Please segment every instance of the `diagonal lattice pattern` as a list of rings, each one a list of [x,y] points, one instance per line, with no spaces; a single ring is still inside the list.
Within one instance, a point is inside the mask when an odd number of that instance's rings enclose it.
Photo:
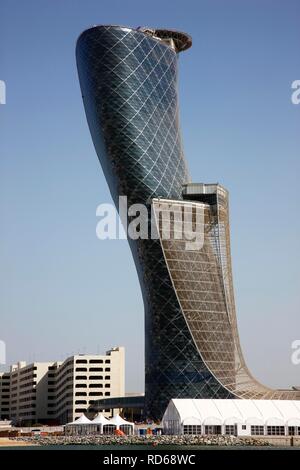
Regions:
[[[212,195],[210,204],[199,202],[157,199],[153,200],[154,210],[165,260],[179,304],[185,318],[195,345],[208,370],[218,379],[219,383],[237,398],[254,399],[300,399],[300,393],[296,391],[273,390],[259,383],[251,374],[247,367],[241,350],[237,326],[233,288],[230,248],[228,202],[227,192],[216,184],[216,193]],[[175,220],[184,220],[184,211],[188,211],[193,214],[194,224],[189,231],[185,231],[183,239],[176,240],[174,236],[169,239],[164,239],[162,235],[162,223],[158,223],[163,211],[174,214]],[[199,250],[187,250],[186,243],[192,236],[192,230],[204,231],[204,245]],[[204,211],[204,226],[196,223],[195,210],[198,206]]]
[[[146,413],[155,418],[160,418],[171,398],[231,398],[238,396],[263,397],[264,391],[258,390],[257,382],[249,379],[239,346],[235,314],[230,260],[229,231],[227,208],[220,200],[215,209],[210,208],[207,213],[208,227],[206,250],[201,260],[182,252],[179,244],[166,246],[159,240],[143,240],[129,241],[139,276],[145,307],[145,387]],[[166,30],[137,30],[116,26],[96,26],[86,31],[79,37],[76,50],[77,65],[85,110],[93,142],[116,205],[120,195],[128,196],[128,204],[141,203],[150,205],[154,198],[182,201],[182,185],[190,181],[182,149],[179,125],[177,87],[177,52],[191,46],[191,39],[183,33]],[[178,255],[179,259],[172,259],[173,248]]]
[[[180,139],[177,91],[177,55],[168,45],[141,32],[117,27],[104,27],[91,28],[79,38],[77,49],[77,59],[81,88],[88,122],[98,156],[109,184],[112,195],[117,205],[119,195],[127,195],[129,204],[150,202],[153,197],[181,198],[182,187],[189,179]],[[157,418],[161,416],[170,398],[175,397],[227,397],[231,394],[210,374],[203,362],[192,339],[175,294],[158,240],[138,240],[130,243],[137,268],[143,293],[145,308],[145,389],[147,413]]]
[[[77,50],[77,60],[84,103],[90,128],[96,148],[101,149],[99,153],[101,164],[108,169],[104,156],[109,153],[110,178],[114,180],[113,198],[126,194],[132,202],[143,202],[154,195],[165,197],[181,197],[181,183],[188,180],[186,165],[183,157],[178,122],[177,81],[177,64],[176,53],[165,44],[153,39],[142,32],[113,27],[99,27],[86,31],[79,39]]]

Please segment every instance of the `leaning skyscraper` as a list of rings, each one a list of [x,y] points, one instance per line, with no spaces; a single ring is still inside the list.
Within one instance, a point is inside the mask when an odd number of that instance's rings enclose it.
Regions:
[[[177,55],[191,46],[192,40],[187,34],[169,30],[142,28],[134,29],[118,26],[95,26],[83,32],[78,39],[76,52],[79,77],[88,124],[97,153],[116,205],[120,196],[127,196],[129,204],[142,203],[151,208],[156,217],[158,238],[129,240],[142,288],[145,310],[145,403],[147,415],[159,419],[171,398],[244,398],[267,399],[300,399],[299,392],[272,390],[260,384],[253,378],[246,365],[241,350],[237,328],[231,266],[228,200],[228,193],[221,185],[191,183],[181,144],[178,114],[177,75]],[[158,214],[168,206],[172,207],[173,217],[182,217],[183,209],[193,211],[199,207],[203,212],[204,243],[200,250],[187,250],[184,240],[163,238]]]

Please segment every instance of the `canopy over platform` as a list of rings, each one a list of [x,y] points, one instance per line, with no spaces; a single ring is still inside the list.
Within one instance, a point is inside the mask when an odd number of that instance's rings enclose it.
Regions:
[[[188,49],[192,46],[192,40],[191,36],[184,32],[168,29],[156,29],[144,27],[142,28],[138,28],[138,30],[150,35],[161,40],[172,41],[174,45],[176,52],[181,52]]]
[[[97,410],[108,409],[137,409],[141,410],[144,409],[145,403],[145,399],[144,395],[138,395],[132,396],[113,397],[96,400],[93,404],[93,408]]]

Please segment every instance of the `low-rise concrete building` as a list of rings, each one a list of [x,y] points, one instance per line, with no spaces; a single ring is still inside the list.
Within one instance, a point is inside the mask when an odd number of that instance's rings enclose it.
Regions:
[[[48,369],[51,364],[50,362],[36,362],[28,365],[24,362],[20,362],[17,364],[11,366],[10,375],[10,419],[15,423],[20,424],[26,422],[33,423],[39,421],[43,422],[47,420],[47,377]]]
[[[72,356],[62,363],[55,363],[49,368],[48,377],[48,415],[59,422],[62,423],[73,421],[79,417],[83,412],[92,415],[94,411],[93,406],[94,402],[102,398],[116,397],[125,395],[125,355],[124,348],[119,347],[112,349],[102,356],[98,355],[82,355]],[[112,411],[107,409],[105,413],[110,414]]]
[[[10,373],[8,372],[3,372],[5,373],[0,373],[0,419],[3,420],[8,420],[10,415]]]
[[[0,419],[11,419],[15,424],[20,425],[39,423],[48,423],[63,424],[73,421],[83,413],[93,414],[93,402],[102,398],[125,396],[125,351],[123,347],[118,347],[110,350],[104,355],[74,355],[61,362],[37,362],[27,365],[24,361],[12,366],[9,372],[0,375]],[[107,409],[105,414],[110,415],[112,411]]]

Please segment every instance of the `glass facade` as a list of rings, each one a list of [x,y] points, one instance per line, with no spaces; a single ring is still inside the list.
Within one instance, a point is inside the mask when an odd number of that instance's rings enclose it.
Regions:
[[[168,270],[183,314],[194,342],[204,363],[213,376],[217,378],[220,385],[230,392],[235,398],[256,399],[299,399],[299,391],[273,390],[259,383],[251,374],[245,362],[240,345],[236,316],[231,263],[228,191],[219,184],[212,185],[200,184],[186,184],[183,188],[183,201],[166,199],[154,199],[153,204],[160,233],[160,240]],[[168,241],[162,237],[162,225],[159,219],[162,209],[175,213],[175,220],[183,220],[186,212],[195,213],[197,208],[201,208],[204,215],[202,225],[197,223],[193,214],[194,225],[190,227],[190,233],[186,230],[183,238],[179,240],[172,238]],[[186,243],[191,237],[194,230],[204,231],[203,245],[200,250],[187,250]],[[218,392],[218,398],[221,398],[222,388]]]
[[[242,396],[262,398],[270,391],[253,380],[244,363],[239,345],[234,306],[230,254],[227,191],[214,185],[191,185],[182,149],[179,125],[177,86],[177,54],[191,46],[191,40],[187,34],[167,30],[133,29],[116,26],[96,26],[82,33],[77,42],[76,54],[79,77],[87,119],[95,148],[116,205],[120,196],[127,196],[129,205],[142,202],[157,211],[160,199],[177,203],[178,210],[190,201],[191,207],[197,203],[203,206],[206,227],[204,253],[185,251],[178,240],[168,243],[161,239],[129,240],[141,284],[145,308],[145,409],[148,416],[160,419],[170,399],[175,398],[232,398]]]

